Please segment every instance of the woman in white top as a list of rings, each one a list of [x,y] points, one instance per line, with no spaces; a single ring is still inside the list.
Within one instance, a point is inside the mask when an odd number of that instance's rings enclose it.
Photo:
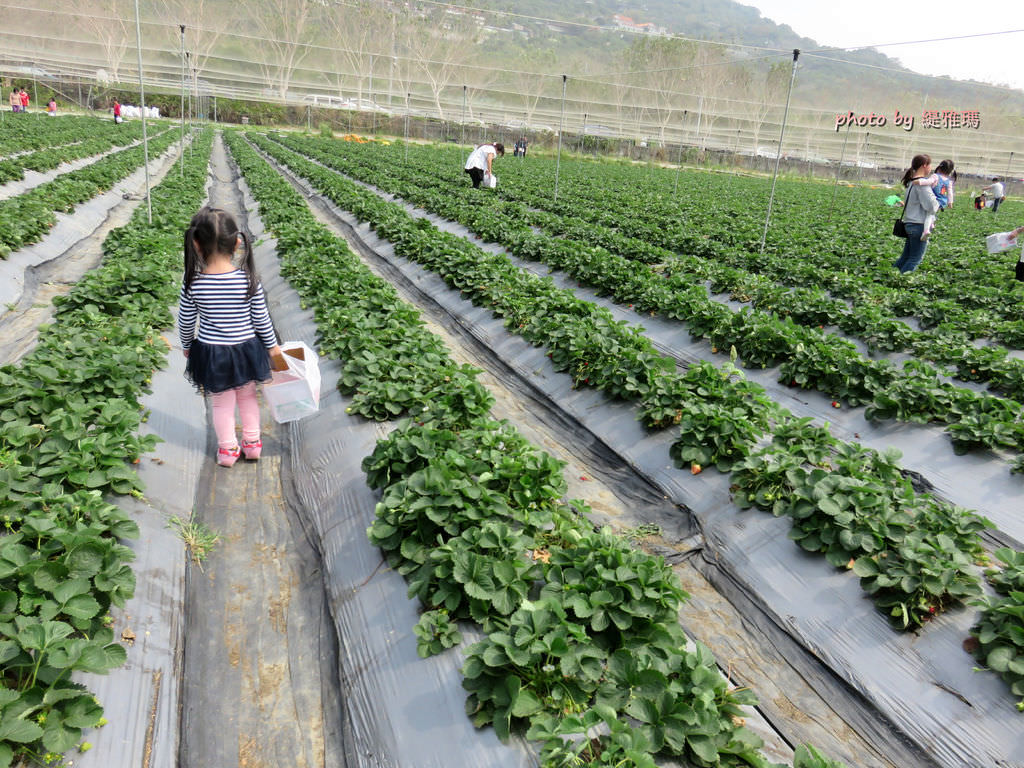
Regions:
[[[465,165],[465,172],[469,174],[472,180],[474,188],[479,188],[484,178],[492,175],[492,163],[495,156],[504,156],[504,145],[499,142],[492,144],[481,144],[471,153]]]

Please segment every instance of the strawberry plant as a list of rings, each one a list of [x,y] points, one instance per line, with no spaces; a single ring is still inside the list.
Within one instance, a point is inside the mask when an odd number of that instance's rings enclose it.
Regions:
[[[994,556],[1002,564],[1000,569],[992,569],[986,573],[989,582],[996,591],[998,596],[980,598],[975,604],[983,608],[978,621],[971,629],[972,639],[964,644],[985,667],[1001,676],[1010,687],[1011,694],[1018,699],[1015,705],[1019,711],[1024,712],[1024,553],[1006,547],[995,550]]]
[[[882,484],[875,480],[816,469],[809,472],[791,473],[792,496],[787,502],[786,514],[794,519],[790,537],[809,552],[821,552],[832,565],[838,567],[859,556],[884,550],[886,540],[896,535],[892,528],[905,528],[911,520],[898,509]]]
[[[651,744],[641,731],[620,719],[614,709],[606,706],[597,705],[582,713],[559,718],[542,712],[532,719],[527,737],[542,742],[541,768],[575,768],[581,765],[612,767],[627,765],[637,768],[655,768],[656,764],[651,754]]]
[[[776,446],[784,448],[793,455],[814,466],[827,466],[833,451],[839,447],[839,441],[828,431],[827,426],[818,428],[810,417],[795,418],[789,417],[778,420],[774,427],[771,442]]]
[[[794,480],[802,477],[804,458],[783,447],[769,446],[751,454],[733,467],[731,492],[734,500],[742,510],[754,506],[779,516],[785,514],[788,508],[788,498],[793,488]]]
[[[383,491],[369,535],[408,580],[410,590],[427,609],[417,631],[421,653],[430,653],[456,641],[450,622],[459,616],[479,622],[488,636],[467,651],[464,684],[470,694],[466,709],[478,725],[492,723],[500,738],[540,717],[562,718],[602,706],[596,697],[620,698],[624,683],[646,675],[651,682],[641,691],[653,704],[636,712],[649,720],[628,731],[620,724],[606,745],[590,750],[587,759],[610,760],[617,754],[639,755],[637,764],[649,764],[651,750],[689,755],[701,765],[732,765],[738,757],[757,766],[759,741],[742,727],[737,707],[754,699],[748,692],[730,689],[705,648],[689,649],[675,617],[683,592],[663,561],[632,549],[606,531],[594,533],[580,514],[578,502],[565,505],[561,463],[532,447],[507,425],[462,413],[439,413],[432,403],[427,411],[415,411],[363,462],[370,483]],[[471,250],[444,236],[429,242],[423,224],[409,224],[388,209],[378,209],[377,224],[403,248],[425,248],[436,267],[479,302],[512,319],[560,353],[557,364],[570,371],[595,366],[597,385],[611,393],[630,380],[619,372],[637,370],[637,383],[669,374],[669,367],[634,334],[611,322],[601,326],[613,341],[594,335],[584,344],[562,318],[596,316],[592,308],[543,282],[525,278],[492,259],[479,260]],[[321,318],[324,339],[334,337],[334,323],[352,322],[330,299],[324,280],[329,269],[317,269],[318,277],[296,277]],[[250,150],[235,136],[228,139],[258,198],[275,188]],[[387,367],[374,368],[387,349],[383,345],[360,374],[354,369],[346,385],[356,392]],[[525,311],[524,294],[543,302],[549,313],[566,313],[548,321]],[[278,245],[286,262],[298,256],[282,220]],[[621,646],[617,668],[622,665],[621,680],[608,675],[605,661]],[[727,387],[728,373],[709,382],[724,389],[724,400],[743,397]],[[620,350],[626,359],[621,369],[613,368],[608,349]],[[665,704],[668,729],[653,717],[658,702]],[[390,314],[399,301],[374,307],[375,314]],[[276,202],[285,210],[296,197],[282,192]],[[306,211],[290,210],[283,218],[302,221]],[[620,396],[639,397],[640,389],[622,388]],[[630,659],[642,659],[645,667],[629,672]],[[630,716],[621,701],[617,721]],[[508,290],[508,281],[516,281],[524,290]],[[670,700],[657,693],[656,686],[670,691]],[[454,399],[452,409],[470,408]]]
[[[678,425],[681,432],[670,448],[670,455],[680,467],[688,467],[694,464],[705,466],[715,465],[720,472],[729,472],[734,465],[745,457],[764,430],[764,418],[752,419],[749,410],[739,406],[729,407],[697,400],[689,402],[683,407]]]
[[[56,211],[70,212],[78,204],[110,188],[115,183],[128,175],[142,164],[144,157],[143,146],[119,151],[83,168],[67,173],[17,196],[0,201],[0,221],[5,224],[0,230],[0,257],[5,258],[11,252],[39,240],[56,222]],[[150,140],[150,151],[160,155],[179,137],[174,131],[168,130]]]
[[[967,601],[980,595],[981,589],[977,579],[970,570],[972,560],[958,549],[953,539],[940,533],[933,541],[926,539],[920,531],[912,531],[905,536],[899,546],[877,555],[858,558],[853,565],[853,570],[861,579],[861,583],[866,592],[874,597],[877,606],[888,614],[891,622],[900,629],[911,629],[930,619],[950,601]]]
[[[433,656],[462,642],[462,636],[457,627],[451,620],[446,610],[442,609],[423,612],[414,628],[417,639],[417,653],[422,658]]]
[[[135,554],[120,541],[139,536],[134,519],[106,499],[112,494],[137,493],[142,486],[128,462],[154,447],[157,438],[135,434],[144,416],[139,400],[155,368],[163,364],[167,349],[157,332],[170,323],[180,261],[181,233],[203,196],[210,136],[204,135],[183,175],[172,174],[153,190],[153,203],[165,212],[150,226],[145,223],[145,208],[137,209],[129,225],[111,233],[104,242],[104,262],[83,278],[58,305],[53,322],[40,328],[37,346],[18,364],[0,367],[0,520],[5,530],[0,547],[0,766],[24,763],[42,754],[52,761],[81,743],[83,730],[102,723],[103,709],[83,685],[69,680],[73,672],[102,673],[125,662],[126,652],[114,639],[109,612],[133,596],[136,584],[130,564]]]
[[[789,323],[790,310],[799,312],[804,295],[799,287],[787,293],[761,276],[747,274],[741,270],[707,264],[609,229],[583,226],[551,212],[539,212],[506,200],[484,206],[467,190],[453,187],[441,165],[435,174],[425,174],[405,165],[382,174],[378,152],[355,157],[340,156],[336,146],[294,137],[277,137],[278,142],[298,148],[331,166],[377,184],[443,216],[459,221],[481,236],[502,243],[520,257],[543,261],[620,302],[687,321],[692,336],[711,339],[712,346],[735,347],[746,365],[767,366],[786,361],[791,382],[821,390],[852,405],[867,402],[891,382],[900,387],[902,374],[886,363],[864,359],[853,347],[832,344],[838,340]],[[931,332],[918,332],[884,313],[887,302],[849,276],[832,275],[831,288],[855,303],[848,308],[843,300],[811,293],[808,301],[829,301],[832,309],[816,320],[838,323],[844,331],[858,335],[874,348],[908,349],[960,370],[956,362],[978,353],[963,330],[955,343],[937,343],[939,338],[952,338],[955,325],[947,323],[936,330],[936,343],[930,343]],[[1023,395],[1024,364],[993,348],[990,364],[962,367],[966,377],[988,381],[1009,396]],[[751,301],[787,319],[785,323],[763,312],[735,312],[709,299],[704,289],[691,283],[711,277],[712,290],[729,290],[734,298]],[[910,409],[892,408],[889,396],[881,398],[882,412],[900,417],[904,412],[914,418],[929,418]],[[983,327],[987,310],[977,315],[976,322],[959,324],[976,332]],[[989,431],[983,448],[1000,446],[999,434]],[[697,249],[705,259],[720,254],[718,249],[704,245]],[[899,310],[906,313],[906,305],[920,306],[902,292]],[[938,413],[939,419],[956,422],[956,409]],[[530,231],[530,224],[560,237],[554,238]],[[669,280],[645,265],[657,263]],[[967,390],[948,387],[957,396],[973,394]],[[814,275],[801,269],[800,279]],[[804,360],[792,361],[792,357],[808,354]],[[669,413],[658,417],[660,422],[673,415]]]
[[[651,625],[671,622],[677,614],[681,603],[688,595],[681,589],[664,562],[632,549],[620,538],[605,529],[579,538],[573,547],[553,549],[544,565],[545,584],[541,590],[541,597],[553,597],[576,619],[599,644],[619,647],[627,634],[644,633]]]

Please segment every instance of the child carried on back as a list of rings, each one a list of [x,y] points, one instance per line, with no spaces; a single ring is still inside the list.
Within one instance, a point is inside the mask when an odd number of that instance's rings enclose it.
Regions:
[[[943,160],[931,175],[911,182],[919,186],[930,186],[939,204],[939,211],[952,207],[954,198],[954,185],[956,178],[953,161]],[[925,220],[921,240],[926,242],[934,229],[936,214],[930,214]]]

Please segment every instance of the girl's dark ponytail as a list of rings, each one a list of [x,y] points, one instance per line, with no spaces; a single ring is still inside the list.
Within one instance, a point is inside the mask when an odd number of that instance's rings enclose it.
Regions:
[[[259,285],[259,279],[255,267],[253,251],[249,236],[243,230],[238,230],[237,236],[242,239],[243,245],[243,249],[242,268],[245,272],[247,276],[247,299],[251,299],[257,292]]]
[[[240,267],[247,275],[247,299],[251,299],[258,292],[259,280],[255,267],[252,247],[249,236],[239,229],[233,216],[225,210],[211,207],[204,207],[193,217],[185,236],[185,267],[184,286],[188,290],[195,276],[205,268],[206,256],[214,254],[234,255],[238,246],[238,238],[241,237],[244,249]]]
[[[202,256],[196,251],[195,236],[196,227],[193,223],[186,231],[184,238],[184,276],[183,280],[184,288],[187,291],[190,287],[196,274],[202,270]]]

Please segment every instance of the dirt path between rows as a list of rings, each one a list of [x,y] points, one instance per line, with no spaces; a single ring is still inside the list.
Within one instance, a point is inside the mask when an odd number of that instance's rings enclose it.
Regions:
[[[283,469],[290,451],[288,429],[274,423],[263,409],[263,455],[258,463],[240,462],[230,469],[214,465],[216,442],[209,426],[209,461],[204,464],[196,501],[195,517],[221,538],[201,567],[191,564],[187,573],[183,705],[179,766],[236,766],[240,768],[322,768],[343,766],[337,642],[324,588],[320,554],[304,529],[301,510],[289,503],[290,481]],[[211,162],[210,204],[241,214],[239,224],[246,227],[242,200],[220,136],[215,141]],[[183,364],[180,359],[171,359],[171,366]]]

